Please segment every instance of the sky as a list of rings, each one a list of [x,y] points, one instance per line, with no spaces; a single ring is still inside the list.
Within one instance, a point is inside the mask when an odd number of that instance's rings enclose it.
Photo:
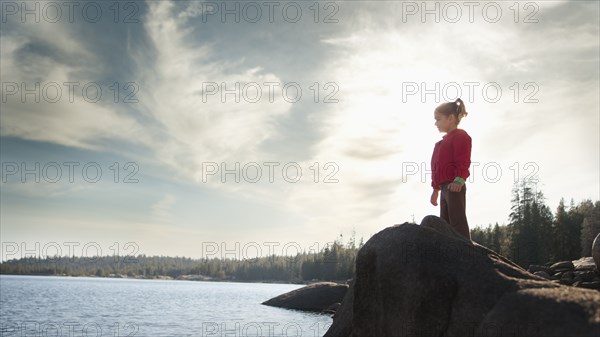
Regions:
[[[434,144],[443,137],[434,126],[434,107],[461,96],[469,114],[458,125],[472,137],[471,175],[467,181],[467,216],[471,227],[507,224],[514,182],[534,177],[553,211],[561,200],[600,200],[600,6],[598,1],[457,2],[365,1],[253,1],[131,1],[17,2],[1,0],[0,39],[2,96],[0,118],[0,155],[1,159],[0,206],[1,260],[37,255],[147,255],[246,258],[269,254],[285,255],[318,250],[342,235],[344,243],[353,235],[364,240],[386,227],[439,214],[439,208],[430,204],[431,186],[430,161]]]

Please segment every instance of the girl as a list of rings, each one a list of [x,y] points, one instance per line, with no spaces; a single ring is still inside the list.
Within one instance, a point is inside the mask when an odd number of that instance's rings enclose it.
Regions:
[[[435,144],[431,162],[432,172],[432,182],[433,192],[430,200],[432,205],[437,206],[439,193],[441,190],[440,207],[440,216],[459,233],[470,240],[470,232],[465,211],[466,188],[465,181],[470,175],[469,171],[471,150],[471,138],[464,130],[456,128],[463,117],[467,115],[466,109],[462,100],[458,98],[455,102],[448,102],[440,105],[434,110],[435,125],[440,132],[446,133],[442,140]]]

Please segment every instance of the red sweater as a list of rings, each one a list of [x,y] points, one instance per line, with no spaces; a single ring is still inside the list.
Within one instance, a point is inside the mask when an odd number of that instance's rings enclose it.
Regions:
[[[434,149],[431,162],[432,172],[432,187],[435,189],[440,189],[440,184],[451,182],[458,176],[465,180],[470,176],[469,167],[471,163],[470,157],[471,155],[471,137],[463,129],[456,129],[444,135],[443,139],[436,143]]]

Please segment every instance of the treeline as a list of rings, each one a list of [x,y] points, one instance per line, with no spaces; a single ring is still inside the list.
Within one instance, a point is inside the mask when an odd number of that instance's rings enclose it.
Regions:
[[[59,257],[47,258],[32,257],[10,260],[0,264],[0,274],[37,275],[58,275],[81,276],[157,278],[163,276],[178,278],[186,276],[199,276],[198,279],[241,281],[263,281],[300,282],[312,280],[344,281],[351,278],[354,272],[354,263],[357,251],[362,245],[362,239],[357,246],[354,235],[344,244],[342,235],[331,244],[326,246],[319,253],[302,253],[295,256],[272,256],[250,259],[194,259],[182,257],[149,256],[143,255],[123,257],[119,256],[89,257]]]
[[[572,199],[568,207],[562,198],[554,214],[546,203],[542,192],[537,189],[537,180],[521,180],[514,186],[509,223],[501,226],[497,223],[484,229],[476,228],[471,231],[472,240],[477,242],[505,256],[525,268],[532,264],[542,264],[559,261],[574,260],[584,256],[591,256],[591,248],[593,240],[600,231],[600,201],[585,200],[576,205]]]

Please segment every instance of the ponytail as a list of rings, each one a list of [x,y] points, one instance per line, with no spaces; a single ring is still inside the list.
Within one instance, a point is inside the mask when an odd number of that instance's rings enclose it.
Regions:
[[[466,111],[466,107],[462,99],[458,98],[457,98],[455,102],[454,102],[456,106],[456,111],[455,115],[457,116],[459,122],[463,117],[464,117],[468,115],[468,112]]]
[[[464,117],[468,115],[468,112],[466,111],[466,107],[462,99],[458,98],[453,102],[448,102],[440,104],[435,110],[437,112],[447,116],[452,115],[456,115],[458,123]]]

